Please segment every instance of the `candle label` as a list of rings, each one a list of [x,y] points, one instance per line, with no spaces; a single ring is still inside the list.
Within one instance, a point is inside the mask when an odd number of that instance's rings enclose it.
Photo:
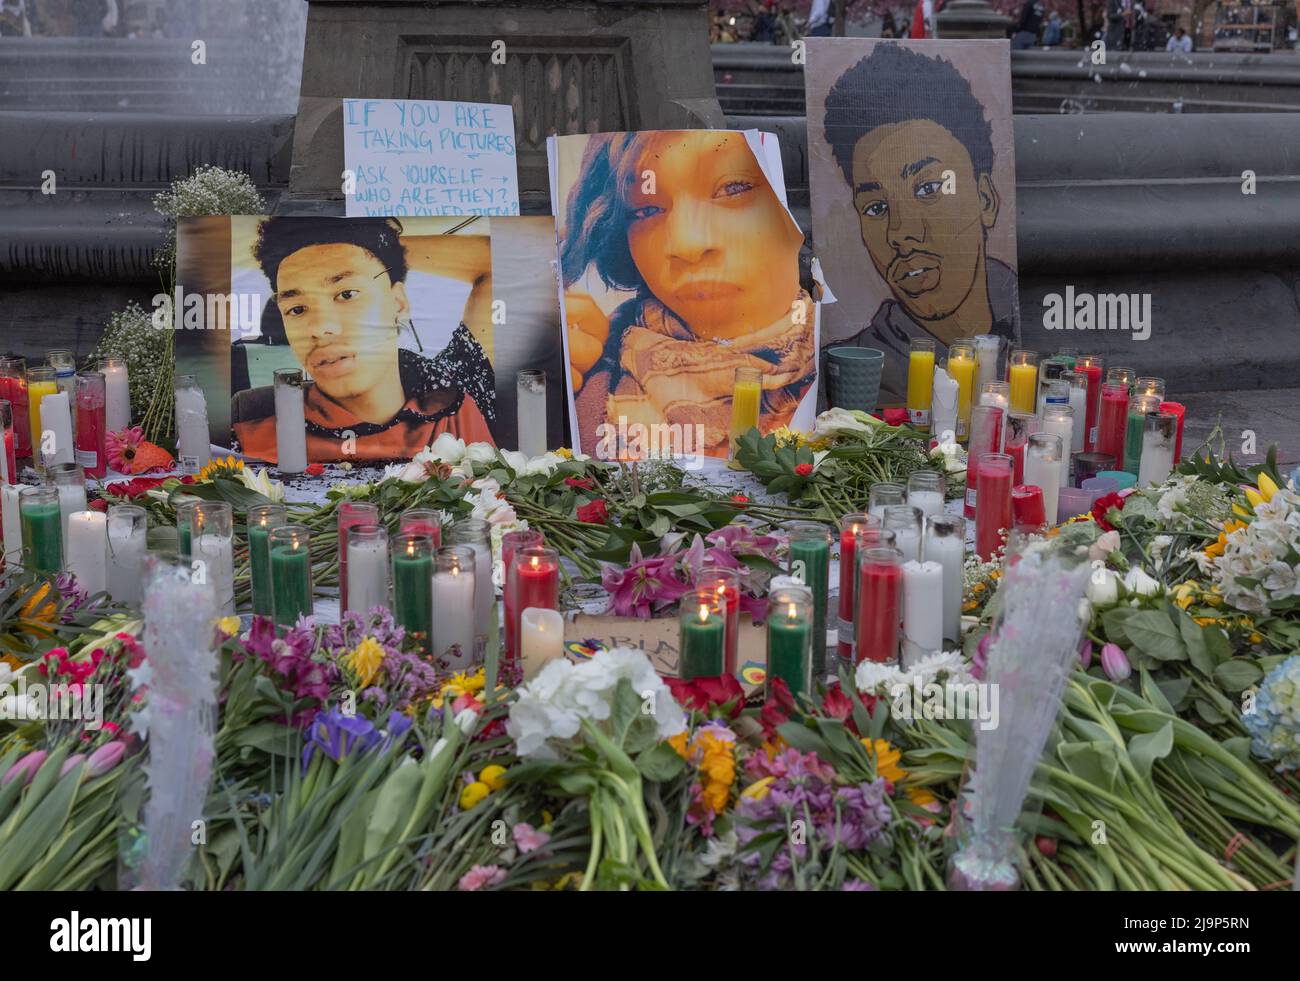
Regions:
[[[967,507],[974,508],[976,507],[977,490],[974,488],[968,487],[966,491],[965,504]]]
[[[200,469],[198,457],[182,455],[178,457],[179,468],[185,473],[190,474],[197,473]]]
[[[78,465],[88,470],[92,470],[97,469],[97,452],[93,450],[76,449],[74,455]]]
[[[967,435],[967,424],[965,420],[959,417],[956,423],[956,436],[960,438]]]
[[[843,647],[847,647],[851,653],[855,646],[855,633],[853,620],[842,617],[837,617],[837,635],[838,643]]]
[[[1098,438],[1099,430],[1099,426],[1093,426],[1089,431],[1088,440],[1090,444],[1095,444]]]
[[[914,409],[909,409],[910,420],[913,425],[918,426],[924,426],[929,424],[930,420],[930,410],[926,408],[918,408]]]

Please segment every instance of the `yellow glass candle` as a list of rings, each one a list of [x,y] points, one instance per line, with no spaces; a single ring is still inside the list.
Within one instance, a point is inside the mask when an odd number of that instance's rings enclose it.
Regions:
[[[964,443],[969,433],[969,419],[974,389],[974,381],[976,370],[976,359],[973,345],[962,342],[955,342],[949,346],[949,354],[946,371],[959,385],[957,416],[957,438]]]
[[[44,396],[56,394],[59,390],[55,369],[48,366],[37,366],[29,369],[27,373],[27,387],[28,405],[33,461],[38,470],[43,470],[42,451],[43,428],[41,418],[41,401]]]
[[[912,339],[910,349],[907,395],[907,407],[912,427],[927,433],[930,427],[934,370],[935,366],[935,345],[933,340],[925,339]]]
[[[1008,379],[1010,386],[1011,411],[1031,414],[1035,412],[1037,401],[1038,357],[1036,352],[1019,349],[1011,353]]]
[[[732,411],[730,435],[731,453],[734,458],[738,439],[759,423],[762,397],[762,380],[761,373],[758,368],[743,367],[735,369],[732,405]]]

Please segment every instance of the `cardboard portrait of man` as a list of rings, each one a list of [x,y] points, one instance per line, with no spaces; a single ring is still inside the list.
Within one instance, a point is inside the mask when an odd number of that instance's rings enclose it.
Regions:
[[[822,346],[849,345],[880,349],[886,354],[879,402],[896,404],[905,398],[909,346],[912,338],[932,338],[941,361],[950,343],[989,333],[1005,338],[1004,348],[1019,342],[1019,323],[1015,235],[1015,185],[1008,44],[1004,41],[889,41],[877,39],[810,39],[806,66],[811,196],[815,247],[836,302],[823,308]]]

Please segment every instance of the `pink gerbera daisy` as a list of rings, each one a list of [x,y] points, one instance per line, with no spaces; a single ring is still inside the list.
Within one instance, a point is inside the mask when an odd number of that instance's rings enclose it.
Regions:
[[[110,431],[104,436],[109,467],[116,472],[124,474],[141,474],[153,471],[170,469],[174,463],[174,459],[167,451],[143,438],[143,429],[137,425],[115,433]]]

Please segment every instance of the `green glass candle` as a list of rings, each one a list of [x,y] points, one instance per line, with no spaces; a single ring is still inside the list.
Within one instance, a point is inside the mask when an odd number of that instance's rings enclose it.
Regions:
[[[271,530],[287,523],[286,509],[280,503],[254,506],[248,510],[247,524],[253,612],[257,615],[270,616],[273,612],[273,604],[270,569],[270,547],[269,538]]]
[[[394,620],[406,630],[407,636],[416,639],[426,654],[430,653],[433,622],[433,597],[434,547],[431,535],[417,532],[401,532],[393,538],[391,547],[393,571]]]
[[[812,695],[813,675],[812,665],[814,620],[813,613],[813,595],[808,589],[801,587],[788,587],[773,590],[770,594],[767,622],[767,650],[766,683],[767,697],[772,698],[772,683],[777,678],[782,679],[796,700],[803,694]]]
[[[1146,418],[1147,413],[1158,411],[1159,400],[1156,396],[1136,395],[1130,398],[1128,409],[1123,470],[1136,476],[1139,470]]]
[[[191,553],[192,531],[192,513],[196,505],[200,503],[200,499],[190,496],[184,498],[176,504],[176,527],[178,539],[177,550],[177,557],[183,561],[188,561]]]
[[[52,575],[57,574],[63,566],[62,537],[62,521],[57,489],[51,486],[28,487],[20,493],[20,514],[24,558],[23,563],[26,570]]]
[[[680,678],[717,677],[724,673],[726,615],[713,589],[705,588],[690,592],[681,599],[678,674]]]
[[[831,534],[824,525],[811,522],[796,522],[787,526],[789,537],[789,574],[811,590],[813,604],[812,657],[813,674],[819,677],[826,672],[826,638]]]
[[[269,556],[273,617],[278,626],[292,627],[301,616],[311,615],[313,611],[313,597],[310,549],[311,530],[301,525],[285,525],[271,530],[269,534]]]

